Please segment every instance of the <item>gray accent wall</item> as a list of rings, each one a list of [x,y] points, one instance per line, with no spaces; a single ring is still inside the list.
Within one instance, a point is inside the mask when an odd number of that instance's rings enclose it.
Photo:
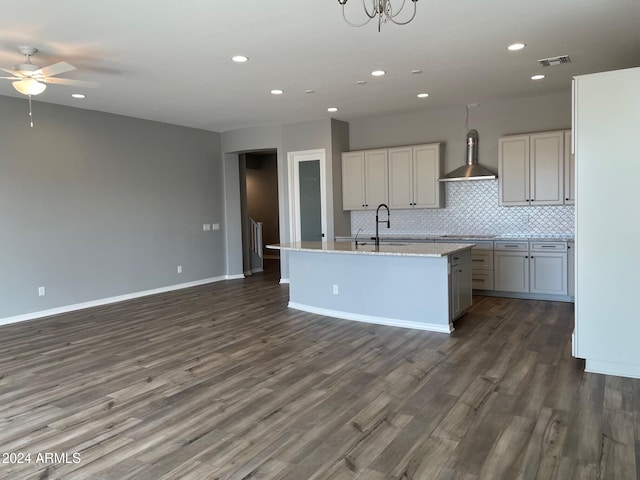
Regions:
[[[29,128],[27,100],[0,96],[0,244],[0,319],[223,276],[227,274],[225,254],[225,196],[220,134],[211,132],[33,101],[35,128]],[[203,232],[204,223],[219,223],[222,230]],[[46,296],[38,296],[39,286],[45,286]],[[177,274],[177,266],[182,266],[183,273]]]

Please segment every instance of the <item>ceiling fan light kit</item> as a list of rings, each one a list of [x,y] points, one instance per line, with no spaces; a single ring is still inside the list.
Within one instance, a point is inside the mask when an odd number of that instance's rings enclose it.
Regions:
[[[38,95],[45,91],[47,85],[32,78],[24,78],[24,79],[12,82],[13,88],[22,94],[30,96],[33,95]]]
[[[397,1],[395,9],[391,0],[361,0],[366,17],[362,23],[353,23],[347,17],[345,10],[345,6],[348,0],[337,0],[342,7],[342,15],[346,23],[354,27],[361,27],[365,25],[374,18],[378,18],[378,31],[380,32],[382,23],[390,22],[399,25],[405,25],[411,22],[415,17],[417,9],[417,0],[410,0],[413,4],[413,11],[410,17],[406,20],[397,19],[405,7],[406,0]],[[401,6],[397,7],[398,3]]]

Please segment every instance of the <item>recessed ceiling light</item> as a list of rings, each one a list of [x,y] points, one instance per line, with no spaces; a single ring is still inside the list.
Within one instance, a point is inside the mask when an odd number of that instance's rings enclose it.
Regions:
[[[237,63],[243,63],[248,61],[248,57],[247,57],[243,55],[237,55],[232,57],[232,61],[233,61]]]
[[[520,42],[509,45],[507,48],[510,51],[516,51],[521,50],[527,46],[523,43],[518,43]]]
[[[315,93],[315,90],[311,89],[308,89],[306,90],[305,91],[306,94],[311,94]]]
[[[86,95],[78,93],[75,93],[71,95],[73,98],[80,99],[85,99],[86,97]]]
[[[359,86],[362,86],[367,84],[367,82],[362,80],[358,80],[360,81],[356,81],[355,84]]]
[[[418,96],[416,97],[421,98],[425,98],[429,97],[429,93],[420,93],[416,95]]]
[[[417,69],[416,70],[412,70],[411,73],[412,74],[422,74],[423,72],[423,70]]]
[[[374,70],[376,71],[372,71],[371,74],[373,76],[382,76],[386,74],[387,73],[383,70]]]
[[[337,112],[338,110],[338,108],[336,107],[330,107],[326,110],[329,112]]]
[[[279,89],[274,89],[269,92],[273,95],[281,95],[285,92],[283,90]]]
[[[540,80],[545,78],[545,75],[543,74],[538,74],[531,76],[531,79],[534,80]]]

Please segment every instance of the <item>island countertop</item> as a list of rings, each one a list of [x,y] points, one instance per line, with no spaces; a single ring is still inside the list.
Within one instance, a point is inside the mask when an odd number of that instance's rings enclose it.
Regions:
[[[356,246],[355,242],[336,242],[305,241],[285,244],[281,244],[267,245],[267,248],[288,251],[301,251],[321,253],[330,253],[360,255],[405,256],[424,257],[444,257],[473,247],[474,243],[401,243],[391,242],[381,243],[377,248],[372,241],[360,243]]]

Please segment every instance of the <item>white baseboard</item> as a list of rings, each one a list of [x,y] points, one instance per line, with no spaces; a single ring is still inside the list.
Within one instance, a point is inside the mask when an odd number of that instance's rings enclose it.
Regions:
[[[76,304],[68,305],[51,309],[33,312],[15,316],[0,318],[0,325],[6,325],[70,312],[79,310],[133,299],[192,287],[227,280],[246,278],[241,274],[237,275],[227,275],[215,277],[184,283],[167,286],[145,291],[130,293]]]
[[[307,312],[331,317],[367,323],[406,328],[450,334],[454,329],[452,325],[444,326],[440,325],[416,322],[390,318],[365,315],[316,307],[289,301],[288,307]]]
[[[640,379],[640,365],[635,365],[604,361],[590,359],[586,359],[585,364],[585,372],[609,375]]]
[[[279,283],[282,284],[290,284],[290,279],[286,278],[281,278]]]

